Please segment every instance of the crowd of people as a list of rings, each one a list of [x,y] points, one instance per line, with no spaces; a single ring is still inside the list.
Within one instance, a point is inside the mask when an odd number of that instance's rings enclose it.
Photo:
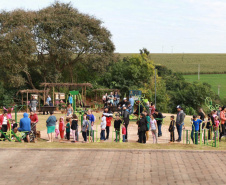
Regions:
[[[111,124],[112,126],[113,117],[112,106],[117,107],[117,114],[113,124],[114,130],[117,134],[116,135],[115,141],[119,140],[120,135],[123,142],[128,142],[128,129],[131,113],[137,117],[137,130],[138,138],[137,142],[142,143],[146,143],[149,139],[149,132],[152,136],[153,143],[157,143],[158,139],[157,138],[162,136],[162,125],[164,117],[162,113],[156,109],[154,104],[150,102],[143,103],[141,99],[135,100],[131,95],[128,101],[126,97],[120,102],[120,97],[117,92],[111,92],[110,95],[105,94],[103,97],[103,101],[105,105],[104,110],[102,114],[100,126],[100,141],[104,141],[109,139]],[[79,129],[78,116],[72,112],[74,112],[72,105],[68,103],[65,119],[62,116],[58,121],[51,111],[46,123],[48,138],[49,138],[48,142],[53,142],[54,137],[62,143],[65,139],[74,143],[79,141],[79,134],[81,130],[83,142],[92,142],[94,126],[96,119],[90,108],[82,117],[81,129]],[[204,129],[208,129],[208,139],[210,139],[213,131],[214,131],[217,138],[221,139],[225,134],[226,108],[224,105],[223,107],[219,107],[219,110],[214,110],[209,114],[205,114],[202,108],[199,109],[199,115],[193,115],[191,120],[192,128],[191,138],[193,142],[197,144],[199,135]],[[37,102],[33,97],[30,103],[30,116],[26,113],[24,113],[19,125],[13,120],[11,114],[13,107],[8,109],[4,108],[4,112],[0,117],[0,127],[3,132],[8,132],[10,124],[15,133],[18,131],[23,132],[28,132],[32,129],[36,135],[36,125],[38,122],[38,117],[35,112],[36,110]],[[182,130],[185,129],[184,122],[186,114],[185,113],[180,105],[178,105],[176,119],[174,115],[170,116],[169,130],[170,134],[169,142],[181,142],[182,136]],[[48,95],[46,103],[50,104],[52,99]],[[177,140],[175,140],[175,130],[177,130],[178,136]],[[4,139],[3,133],[0,137]],[[135,107],[137,111],[133,111]],[[28,137],[26,141],[30,141]]]

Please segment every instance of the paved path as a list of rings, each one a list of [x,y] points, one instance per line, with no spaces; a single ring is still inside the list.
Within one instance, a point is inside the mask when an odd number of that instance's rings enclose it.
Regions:
[[[129,185],[142,184],[157,184],[166,185],[177,184],[181,185],[186,184],[201,184],[205,185],[222,184],[226,184],[226,174],[225,170],[226,162],[225,158],[226,152],[177,151],[139,150],[103,150],[81,149],[34,149],[0,149],[0,171],[1,177],[0,184],[74,184],[108,184],[121,185],[131,184]]]

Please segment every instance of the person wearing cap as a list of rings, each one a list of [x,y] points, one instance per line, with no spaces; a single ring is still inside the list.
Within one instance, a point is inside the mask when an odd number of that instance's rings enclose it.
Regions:
[[[122,115],[123,119],[126,129],[126,134],[125,137],[127,143],[128,141],[128,132],[129,118],[129,113],[127,108],[126,105],[123,105]]]
[[[184,126],[184,121],[185,115],[184,111],[183,111],[181,106],[179,104],[177,107],[177,113],[176,122],[176,126],[178,134],[178,139],[176,141],[180,142],[181,141],[182,129],[183,124]]]
[[[5,109],[3,113],[0,117],[0,128],[2,131],[3,132],[7,132],[7,127],[8,121],[7,116],[7,112]],[[2,133],[1,138],[5,138],[5,137]]]
[[[118,107],[121,108],[124,104],[127,108],[128,105],[127,98],[125,97],[124,96],[123,101],[119,102]]]
[[[156,109],[155,108],[155,113],[154,114],[157,121],[158,131],[158,137],[161,137],[162,135],[161,127],[162,127],[163,116],[161,112],[160,112]]]

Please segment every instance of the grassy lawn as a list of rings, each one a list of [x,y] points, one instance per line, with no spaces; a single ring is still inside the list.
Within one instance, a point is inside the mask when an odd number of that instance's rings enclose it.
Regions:
[[[179,53],[181,54],[174,53],[176,54],[155,53],[151,53],[150,55],[151,59],[156,63],[154,64],[160,64],[165,66],[170,69],[174,72],[187,73],[187,74],[192,73],[198,73],[198,64],[200,64],[200,72],[203,73],[221,73],[226,72],[225,64],[226,58],[226,54],[187,54]],[[120,53],[120,57],[122,58],[127,56],[131,56],[137,53]]]
[[[218,93],[218,85],[222,86],[220,88],[220,96],[223,100],[224,99],[226,98],[226,74],[202,74],[204,75],[200,75],[200,82],[205,82],[210,84],[211,86],[213,91],[217,93]],[[184,79],[185,77],[186,81],[191,82],[198,81],[198,76],[196,75],[184,75]]]
[[[222,150],[226,150],[226,141],[224,141],[220,142],[220,147],[218,148],[208,146],[204,146],[196,145],[192,144],[188,145],[176,143],[158,144],[141,144],[133,142],[123,143],[107,142],[99,143],[93,142],[95,143],[58,143],[60,142],[48,143],[40,138],[37,143],[26,143],[10,142],[4,141],[6,142],[0,142],[0,148],[47,148],[51,149],[58,148],[63,149],[72,148],[77,149],[75,148],[96,149],[155,149],[176,150],[218,150],[218,151]]]

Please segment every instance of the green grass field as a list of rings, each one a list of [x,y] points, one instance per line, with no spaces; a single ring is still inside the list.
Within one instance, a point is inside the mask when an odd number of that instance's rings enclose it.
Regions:
[[[198,64],[200,64],[200,72],[203,73],[226,73],[226,54],[175,54],[154,53],[153,55],[151,52],[150,56],[152,61],[153,60],[156,64],[166,65],[165,66],[170,69],[174,72],[179,72],[185,74],[194,74],[198,72]],[[135,54],[131,53],[120,53],[120,57],[122,58],[127,56],[131,56]]]
[[[204,75],[200,75],[200,82],[206,82],[210,84],[212,88],[213,91],[217,93],[218,93],[218,85],[220,85],[220,95],[221,99],[226,99],[226,74],[204,74],[206,75],[202,74]],[[196,75],[184,75],[184,79],[185,78],[187,82],[191,82],[198,81],[198,76]]]

